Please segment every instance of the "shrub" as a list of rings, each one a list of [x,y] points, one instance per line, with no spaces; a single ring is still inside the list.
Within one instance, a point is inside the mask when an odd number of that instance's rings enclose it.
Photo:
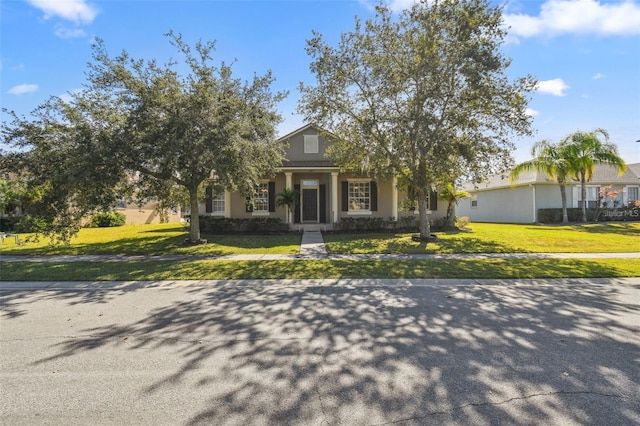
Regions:
[[[0,218],[0,231],[5,232],[13,232],[16,228],[21,218],[17,217],[2,217],[4,218]]]
[[[90,227],[116,227],[125,225],[126,221],[126,217],[123,213],[119,212],[101,212],[94,214],[91,218]]]
[[[381,231],[414,231],[416,228],[415,219],[412,215],[406,217],[402,217],[397,221],[392,218],[386,219],[375,217],[342,217],[335,228],[342,231],[358,232]]]
[[[471,221],[470,221],[469,217],[465,216],[461,217],[457,217],[455,223],[456,227],[460,229],[463,229],[467,227]]]
[[[201,216],[199,219],[201,232],[211,234],[236,234],[240,233],[255,234],[278,234],[290,232],[288,224],[282,222],[281,218],[226,218],[206,216]]]
[[[597,220],[602,221],[636,221],[640,220],[640,209],[636,208],[626,208],[601,210],[593,209],[587,209],[587,221],[596,221],[596,215],[599,216]],[[538,222],[543,223],[562,223],[562,209],[558,208],[550,208],[548,209],[538,209]],[[581,222],[582,220],[581,208],[568,208],[567,213],[569,222]],[[603,213],[606,211],[613,211],[617,214],[611,214]]]

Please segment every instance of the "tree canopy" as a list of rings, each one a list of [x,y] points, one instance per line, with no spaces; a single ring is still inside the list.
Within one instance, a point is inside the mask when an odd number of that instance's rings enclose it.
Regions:
[[[299,109],[306,119],[329,131],[336,141],[330,153],[343,168],[373,171],[380,175],[398,175],[416,190],[420,215],[420,234],[427,239],[430,231],[427,215],[427,196],[435,185],[466,175],[476,181],[511,166],[512,135],[530,134],[531,117],[526,113],[527,93],[536,86],[534,78],[526,77],[511,81],[505,74],[510,62],[499,50],[506,34],[500,7],[492,7],[486,0],[437,0],[432,2],[417,2],[397,17],[383,4],[377,5],[375,17],[363,23],[357,18],[354,31],[343,33],[337,47],[330,46],[318,32],[307,43],[307,52],[312,58],[311,69],[317,78],[314,85],[299,85],[302,93]]]
[[[141,198],[157,197],[160,201],[173,202],[178,191],[187,194],[191,210],[190,241],[200,241],[198,210],[203,185],[212,178],[226,188],[237,190],[249,195],[261,177],[272,172],[284,156],[284,145],[276,141],[276,126],[281,120],[276,106],[287,94],[283,92],[272,93],[271,86],[274,79],[270,71],[262,76],[255,75],[251,82],[233,77],[232,65],[222,62],[217,66],[213,64],[214,41],[198,41],[192,49],[179,34],[169,32],[166,36],[182,57],[183,63],[171,61],[161,66],[156,60],[134,59],[125,51],[114,57],[109,56],[104,41],[97,39],[93,46],[93,60],[89,65],[87,83],[82,91],[73,94],[69,103],[57,98],[40,107],[35,120],[17,119],[10,125],[4,126],[6,142],[25,150],[20,170],[28,170],[31,177],[46,180],[55,178],[60,164],[68,165],[68,179],[75,195],[60,192],[58,185],[51,185],[51,192],[66,203],[57,208],[58,215],[66,215],[68,220],[75,221],[94,207],[114,205],[115,187]],[[71,217],[79,197],[97,196],[86,200],[86,206]],[[178,66],[188,71],[184,76],[177,70]],[[48,160],[55,162],[45,167]]]
[[[617,168],[621,175],[626,169],[626,165],[623,159],[619,156],[617,148],[615,144],[609,142],[609,134],[605,129],[599,128],[590,132],[578,131],[568,136],[561,142],[566,152],[566,157],[570,167],[570,172],[576,180],[581,181],[581,197],[582,221],[587,222],[586,182],[591,180],[595,167],[598,163],[611,165]]]

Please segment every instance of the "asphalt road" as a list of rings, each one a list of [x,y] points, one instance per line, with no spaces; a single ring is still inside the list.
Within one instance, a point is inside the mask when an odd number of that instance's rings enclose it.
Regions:
[[[130,283],[0,283],[0,423],[4,425],[49,424],[223,425],[280,424],[321,425],[435,424],[640,425],[640,279],[621,280],[531,280],[516,282],[460,280],[388,280]]]

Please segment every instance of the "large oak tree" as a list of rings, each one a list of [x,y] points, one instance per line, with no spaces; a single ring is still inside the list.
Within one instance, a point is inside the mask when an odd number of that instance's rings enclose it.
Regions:
[[[506,35],[500,7],[492,7],[486,0],[435,0],[430,2],[418,2],[397,16],[381,3],[376,8],[375,17],[363,23],[357,18],[354,31],[342,33],[338,46],[330,46],[318,32],[307,42],[307,52],[312,58],[311,69],[317,78],[314,85],[300,84],[302,94],[299,109],[306,118],[328,131],[336,141],[330,153],[343,168],[372,171],[383,176],[397,175],[414,190],[418,200],[421,237],[428,238],[430,234],[427,206],[428,194],[439,184],[446,184],[453,177],[467,176],[477,181],[511,165],[512,137],[530,133],[531,118],[526,112],[528,93],[537,84],[532,77],[526,77],[511,81],[505,73],[511,62],[499,51]]]
[[[281,120],[276,106],[287,94],[272,92],[271,85],[274,80],[270,71],[248,82],[233,77],[231,65],[223,62],[218,66],[213,64],[214,42],[197,42],[193,49],[177,34],[170,32],[167,36],[184,60],[161,65],[155,60],[132,59],[126,51],[114,57],[109,56],[104,41],[97,40],[93,47],[93,61],[89,64],[88,81],[83,91],[72,94],[71,103],[56,99],[40,109],[42,118],[35,120],[14,120],[13,124],[5,127],[5,141],[25,151],[22,170],[29,170],[31,175],[47,179],[47,175],[55,172],[56,164],[41,170],[41,163],[49,157],[54,163],[62,138],[68,149],[64,157],[70,183],[75,183],[74,193],[76,198],[83,192],[104,194],[95,208],[109,195],[113,201],[116,185],[135,187],[130,193],[140,198],[154,197],[166,202],[172,202],[178,188],[188,195],[191,218],[189,239],[194,243],[200,240],[198,208],[203,186],[214,178],[220,186],[250,195],[261,177],[274,171],[284,156],[284,145],[276,140],[276,126]],[[72,198],[61,193],[59,198],[67,199],[66,208],[78,205]],[[72,161],[71,155],[88,156],[87,161]],[[88,211],[87,207],[73,216],[74,220]],[[68,208],[59,210],[58,214],[74,211]],[[85,133],[79,132],[77,123],[81,123]],[[64,138],[56,137],[63,131]]]

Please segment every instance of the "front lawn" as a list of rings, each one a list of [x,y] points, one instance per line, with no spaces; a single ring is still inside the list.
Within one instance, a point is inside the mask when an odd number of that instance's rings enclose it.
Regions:
[[[108,228],[85,228],[67,245],[50,246],[48,240],[42,239],[38,242],[32,241],[34,236],[27,234],[20,234],[21,240],[29,242],[16,246],[12,239],[6,239],[4,245],[0,246],[0,254],[68,255],[92,254],[127,255],[150,255],[173,254],[200,255],[257,254],[265,253],[284,254],[296,254],[299,250],[301,234],[267,235],[201,235],[209,241],[207,245],[187,246],[182,244],[188,236],[183,224],[130,225]]]
[[[428,253],[550,253],[571,252],[575,253],[614,252],[635,252],[640,250],[640,222],[618,222],[580,225],[535,225],[474,223],[469,225],[469,231],[434,232],[440,241],[433,243],[418,243],[411,240],[411,234],[324,234],[325,243],[329,252],[335,254],[346,254],[350,253],[365,254],[390,253],[396,254],[405,253],[417,254]]]
[[[402,260],[298,260],[264,261],[190,260],[160,261],[155,260],[106,262],[5,262],[0,273],[2,281],[117,281],[154,280],[261,279],[392,278],[492,278],[498,279],[521,278],[562,278],[629,277],[640,276],[640,261],[627,259],[452,259],[429,260],[406,259]]]

